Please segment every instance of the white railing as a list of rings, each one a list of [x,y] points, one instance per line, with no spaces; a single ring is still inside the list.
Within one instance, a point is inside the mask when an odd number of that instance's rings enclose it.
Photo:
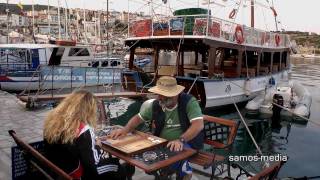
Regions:
[[[235,31],[237,26],[241,26],[243,34],[244,40],[243,44],[248,45],[268,47],[270,48],[275,47],[289,47],[290,44],[288,35],[265,31],[243,25],[236,24],[236,23],[214,17],[210,16],[209,18],[206,14],[202,14],[198,15],[189,15],[160,18],[154,17],[151,19],[143,19],[131,21],[129,27],[130,27],[128,37],[131,38],[168,36],[183,37],[202,36],[208,38],[212,38],[216,40],[224,41],[233,43],[237,43],[235,36]],[[276,42],[276,36],[280,36],[280,41]],[[208,19],[209,19],[209,23],[207,23]]]

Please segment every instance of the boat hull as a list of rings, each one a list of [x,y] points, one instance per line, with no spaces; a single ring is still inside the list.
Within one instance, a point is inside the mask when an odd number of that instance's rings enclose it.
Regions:
[[[201,103],[202,107],[207,108],[217,107],[231,104],[236,103],[244,102],[254,98],[255,97],[265,90],[266,87],[270,86],[269,83],[271,76],[257,76],[259,77],[251,78],[248,82],[247,78],[231,78],[233,79],[228,78],[222,79],[196,79],[197,83],[195,83],[197,87],[192,87],[191,93],[196,97],[201,97]],[[287,78],[287,70],[272,74],[272,77],[275,82],[276,83],[282,80]],[[185,82],[189,80],[189,89],[195,79],[186,77],[177,77],[178,83],[187,87]],[[194,93],[194,89],[198,89],[196,94]],[[204,91],[200,90],[203,89]]]

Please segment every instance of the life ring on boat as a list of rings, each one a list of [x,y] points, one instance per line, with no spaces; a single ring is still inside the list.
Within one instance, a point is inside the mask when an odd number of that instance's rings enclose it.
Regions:
[[[281,35],[277,34],[275,36],[275,42],[278,47],[280,44],[281,38],[280,40],[280,36]]]
[[[236,13],[236,9],[234,9],[230,12],[229,17],[229,19],[234,19],[234,17]]]
[[[235,31],[235,37],[238,44],[242,44],[244,41],[244,37],[243,30],[241,25],[237,25]]]

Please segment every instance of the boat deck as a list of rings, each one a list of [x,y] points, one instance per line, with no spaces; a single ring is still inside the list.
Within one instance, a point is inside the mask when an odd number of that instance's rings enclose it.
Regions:
[[[24,102],[27,102],[32,99],[33,102],[47,101],[54,100],[60,100],[65,98],[65,97],[70,94],[46,94],[42,95],[22,95],[18,96],[19,99]],[[95,96],[99,98],[105,98],[122,97],[133,98],[144,97],[151,93],[147,93],[131,92],[111,92],[109,93],[94,93]]]

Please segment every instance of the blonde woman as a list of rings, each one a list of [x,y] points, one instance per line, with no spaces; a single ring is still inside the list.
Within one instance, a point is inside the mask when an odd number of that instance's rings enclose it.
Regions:
[[[74,92],[63,100],[56,108],[49,112],[44,125],[44,133],[45,149],[47,157],[75,179],[107,179],[105,178],[114,179],[125,179],[123,168],[117,163],[117,159],[102,159],[100,147],[96,144],[94,132],[94,129],[96,125],[97,117],[97,101],[93,94],[87,91],[80,90],[75,92]]]

